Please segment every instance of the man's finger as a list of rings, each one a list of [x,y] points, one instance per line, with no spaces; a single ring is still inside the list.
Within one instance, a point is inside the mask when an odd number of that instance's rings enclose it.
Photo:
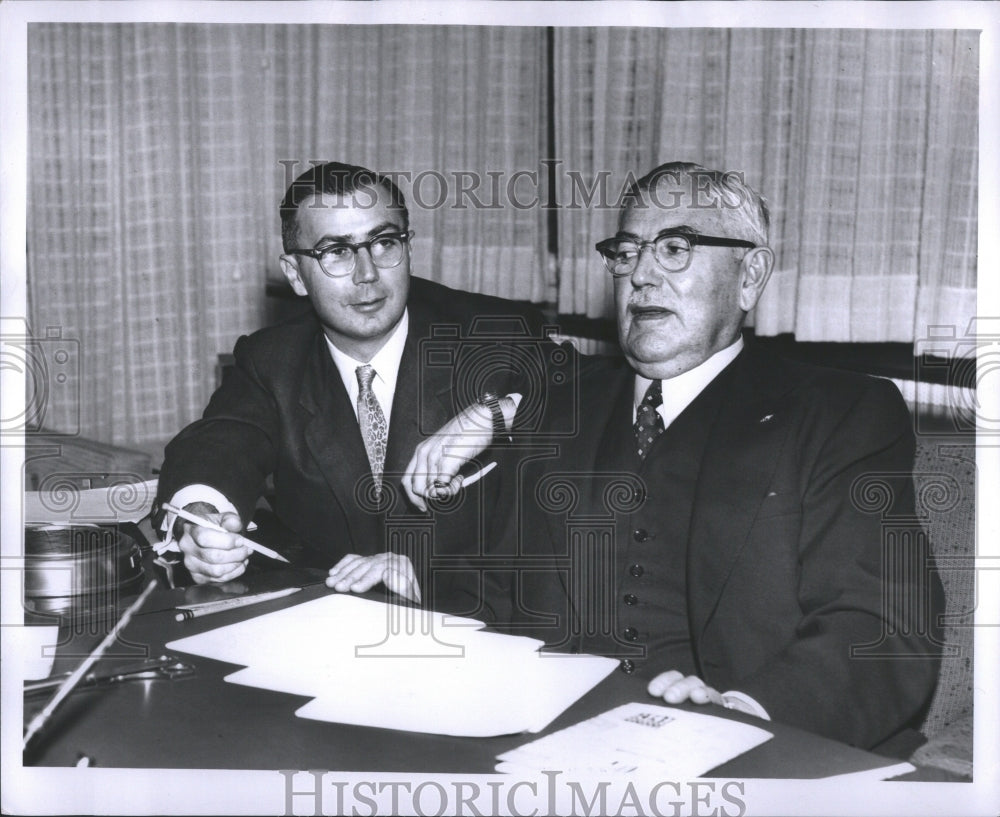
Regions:
[[[363,558],[359,554],[349,553],[342,557],[330,570],[331,574],[334,571],[343,569],[353,563]]]
[[[426,512],[426,506],[420,496],[415,492],[414,488],[415,460],[416,454],[414,454],[407,465],[401,480],[401,484],[409,501],[422,512]]]
[[[193,555],[201,561],[208,564],[219,565],[236,563],[249,558],[250,551],[246,546],[232,542],[232,536],[212,532],[214,537],[200,537],[196,539],[192,537],[183,537],[179,545],[183,553]]]
[[[186,554],[184,561],[185,566],[191,574],[196,583],[200,584],[224,582],[229,581],[241,575],[246,570],[247,561],[245,560],[234,563],[215,564],[206,562],[191,554]]]
[[[381,582],[385,566],[385,559],[381,555],[371,557],[361,557],[347,570],[333,577],[333,587],[339,592],[365,592]],[[326,584],[330,584],[329,578]]]
[[[649,683],[646,690],[652,695],[657,697],[661,697],[671,685],[683,679],[683,674],[675,670],[671,670],[660,674],[653,678]]]
[[[423,457],[424,443],[421,443],[415,450],[405,470],[401,483],[410,502],[422,512],[427,512],[426,504],[421,493],[422,488],[418,482],[420,477]]]
[[[385,583],[388,589],[400,596],[416,603],[420,603],[421,599],[418,585],[416,581],[408,571],[402,570],[397,567],[390,567],[386,570],[385,579]]]
[[[234,513],[228,512],[221,515],[218,523],[227,530],[234,533],[240,533],[243,529],[243,525],[239,516]]]
[[[690,690],[689,698],[693,703],[701,705],[710,703],[724,706],[724,701],[721,695],[713,688],[705,685],[701,685]]]
[[[689,676],[673,684],[666,691],[663,698],[670,703],[680,703],[689,698],[693,690],[704,686],[704,682],[696,676]]]

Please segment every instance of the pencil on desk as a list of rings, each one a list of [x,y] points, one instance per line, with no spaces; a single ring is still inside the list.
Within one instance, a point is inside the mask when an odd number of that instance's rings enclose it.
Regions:
[[[233,534],[233,532],[227,530],[220,525],[169,503],[162,503],[162,509],[175,514],[180,518],[204,528],[222,533]],[[239,534],[235,534],[243,545],[256,552],[273,559],[288,563],[288,559],[275,551],[251,540]]]
[[[178,605],[179,612],[175,615],[175,620],[179,622],[190,619],[260,603],[294,594],[303,588],[293,587],[247,596],[242,596],[190,605]]]

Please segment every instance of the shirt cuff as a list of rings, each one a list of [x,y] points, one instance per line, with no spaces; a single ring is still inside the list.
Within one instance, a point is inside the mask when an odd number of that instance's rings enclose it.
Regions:
[[[737,708],[730,705],[731,700],[738,701],[748,707],[754,715],[762,719],[769,721],[771,720],[770,716],[761,704],[747,694],[738,691],[732,690],[721,694],[727,708]]]
[[[513,426],[515,416],[523,397],[521,393],[512,393],[500,398],[499,399],[499,405],[504,417],[505,426],[508,434],[510,434]]]
[[[233,513],[238,515],[237,509],[223,494],[213,487],[202,484],[191,484],[177,491],[170,499],[170,504],[176,507],[182,508],[194,502],[204,502],[212,505],[221,513]],[[173,537],[173,529],[177,516],[174,512],[167,512],[161,524],[160,529],[165,535],[163,540],[153,545],[156,554],[161,554],[167,551],[179,551],[180,549]]]

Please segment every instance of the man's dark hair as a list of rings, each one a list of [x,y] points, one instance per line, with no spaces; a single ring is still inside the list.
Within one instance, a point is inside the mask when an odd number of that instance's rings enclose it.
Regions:
[[[367,168],[335,162],[328,162],[311,167],[291,183],[279,207],[283,248],[285,252],[297,247],[298,234],[297,211],[300,203],[316,195],[348,196],[362,188],[376,188],[380,186],[389,193],[391,206],[400,209],[403,217],[402,230],[408,230],[408,213],[403,194],[391,179]],[[367,207],[372,205],[371,199],[358,199],[358,202],[367,202]]]

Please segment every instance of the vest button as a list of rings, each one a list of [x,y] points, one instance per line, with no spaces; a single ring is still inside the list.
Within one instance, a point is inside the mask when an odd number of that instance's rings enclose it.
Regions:
[[[620,666],[620,670],[626,674],[630,674],[634,673],[635,669],[635,664],[631,659],[625,659],[621,661]]]
[[[636,641],[638,638],[638,630],[633,627],[626,627],[623,633],[626,640],[631,641]]]
[[[633,531],[633,539],[638,543],[643,543],[649,540],[650,536],[648,532],[644,529],[640,528]]]
[[[624,603],[629,606],[633,606],[637,604],[638,600],[637,596],[630,593],[626,593],[623,598]]]
[[[637,578],[643,576],[644,570],[642,566],[638,564],[634,564],[630,566],[629,571],[630,575]]]

